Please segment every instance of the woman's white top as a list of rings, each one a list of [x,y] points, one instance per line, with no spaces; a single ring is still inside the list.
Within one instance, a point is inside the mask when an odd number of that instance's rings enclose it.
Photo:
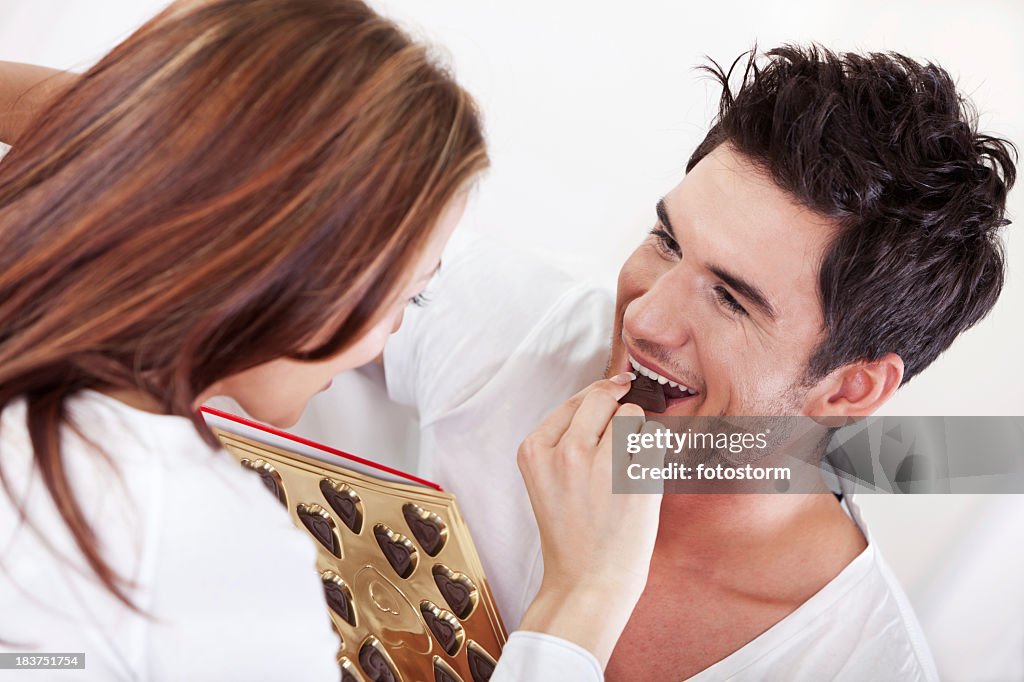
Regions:
[[[134,613],[106,591],[88,568],[31,458],[23,400],[11,404],[0,418],[0,461],[5,479],[28,514],[22,522],[6,494],[0,496],[0,651],[85,653],[85,669],[53,674],[53,679],[138,680],[337,680],[339,675],[334,656],[339,645],[325,609],[322,584],[315,569],[315,546],[298,530],[256,476],[249,476],[226,452],[208,447],[187,419],[142,412],[96,392],[88,392],[70,401],[70,413],[83,433],[110,458],[110,462],[68,428],[61,436],[64,465],[78,500],[100,540],[101,552],[120,574],[137,584],[129,595],[144,613]]]
[[[133,612],[111,595],[88,568],[32,461],[22,400],[14,402],[0,416],[0,463],[5,481],[26,513],[24,521],[0,488],[0,652],[84,653],[84,670],[33,672],[0,669],[0,679],[97,680],[281,681],[338,681],[340,674],[335,658],[340,642],[330,625],[312,539],[295,526],[257,476],[247,474],[227,452],[207,446],[187,419],[141,412],[100,393],[86,392],[69,401],[69,414],[94,447],[67,428],[62,435],[63,462],[77,499],[97,533],[103,557],[135,585],[129,594],[142,613]],[[603,672],[589,653],[564,640],[534,633],[513,633],[491,682],[525,679],[601,680]]]

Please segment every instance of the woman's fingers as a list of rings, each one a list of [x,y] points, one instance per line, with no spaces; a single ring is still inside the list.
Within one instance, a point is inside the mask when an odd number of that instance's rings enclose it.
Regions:
[[[539,445],[550,447],[556,446],[570,427],[574,417],[588,395],[596,390],[605,391],[616,396],[615,401],[627,392],[630,382],[636,377],[631,373],[624,373],[608,379],[596,382],[588,386],[573,396],[546,417],[530,436]]]
[[[591,389],[584,397],[560,441],[567,444],[574,444],[590,447],[596,446],[608,429],[611,419],[622,405],[617,401],[629,391],[629,383],[621,384],[608,379],[591,385]]]
[[[640,433],[652,433],[661,425],[656,422],[646,421],[643,409],[631,402],[619,406],[597,447],[598,466],[608,466],[608,475],[614,482],[611,487],[616,491],[623,493],[642,492],[649,489],[643,486],[637,486],[635,481],[628,476],[629,467],[638,462],[637,455],[631,455],[624,451],[613,452],[615,438],[619,438],[620,448],[625,442],[629,435]],[[644,464],[657,459],[657,453],[644,453]],[[664,457],[664,449],[660,454]]]
[[[611,448],[615,423],[612,419],[616,417],[629,417],[619,421],[620,427],[631,433],[636,433],[646,428],[645,414],[642,408],[632,402],[624,404],[616,404],[616,408],[612,416],[608,421],[608,426],[602,434],[597,445],[598,449]]]
[[[665,464],[666,447],[662,446],[657,447],[642,447],[638,453],[633,457],[633,461],[639,463],[642,467],[649,468],[662,468]],[[643,434],[655,434],[659,431],[667,431],[666,427],[660,423],[654,420],[645,422],[641,432]]]
[[[628,467],[634,465],[639,465],[641,471],[648,471],[665,467],[666,448],[662,446],[655,447],[643,447],[635,454],[625,456],[615,460],[615,465]],[[644,477],[637,479],[629,478],[626,470],[613,472],[613,475],[621,476],[619,490],[625,493],[639,493],[660,495],[664,490],[664,484],[661,478]],[[654,434],[660,430],[664,431],[666,427],[657,421],[649,420],[642,423],[636,422],[636,427],[627,429],[632,433]],[[611,448],[611,429],[609,429],[607,447]],[[624,426],[628,423],[626,419],[619,423]],[[615,415],[626,416],[632,412]],[[642,413],[642,409],[637,407],[638,411]]]

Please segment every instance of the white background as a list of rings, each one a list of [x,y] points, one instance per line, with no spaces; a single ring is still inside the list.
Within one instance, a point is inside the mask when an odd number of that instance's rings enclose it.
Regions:
[[[468,213],[467,224],[550,257],[577,275],[611,286],[621,262],[652,224],[654,202],[680,180],[687,158],[707,128],[719,92],[693,69],[707,54],[725,64],[756,43],[764,49],[785,42],[816,41],[837,50],[895,50],[946,66],[980,110],[982,128],[1024,144],[1024,3],[1015,1],[833,2],[750,0],[743,2],[632,2],[436,0],[385,0],[374,5],[436,46],[484,110],[493,163]],[[925,626],[945,679],[1024,679],[1024,539],[1018,498],[926,497],[873,497],[863,503],[879,543],[904,582]],[[992,415],[1024,413],[1024,224],[1006,230],[1010,280],[991,316],[958,340],[933,366],[903,389],[885,409],[885,414]],[[0,0],[0,58],[81,70],[166,3],[152,0]],[[1010,215],[1024,223],[1024,189],[1011,194]]]

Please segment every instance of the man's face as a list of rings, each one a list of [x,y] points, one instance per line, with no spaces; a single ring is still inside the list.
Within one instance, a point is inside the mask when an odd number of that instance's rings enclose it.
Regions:
[[[723,144],[701,161],[661,202],[656,227],[624,264],[619,276],[610,374],[630,370],[633,362],[639,363],[641,372],[653,372],[686,388],[668,390],[667,415],[805,415],[804,371],[811,353],[823,337],[824,329],[817,280],[821,259],[835,227],[797,203],[731,147]]]

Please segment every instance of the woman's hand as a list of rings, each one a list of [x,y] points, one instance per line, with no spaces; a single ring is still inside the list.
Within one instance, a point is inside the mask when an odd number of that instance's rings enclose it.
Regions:
[[[52,99],[75,81],[77,74],[34,65],[0,61],[0,141],[11,145]]]
[[[644,410],[633,404],[621,405],[616,401],[626,393],[634,376],[628,373],[592,384],[555,410],[524,442],[518,452],[518,461],[538,524],[544,561],[544,575],[540,591],[523,618],[519,629],[545,632],[572,641],[591,651],[603,667],[607,663],[615,644],[645,586],[659,521],[661,494],[612,494],[612,417],[619,416],[636,417],[636,431],[643,425]]]

